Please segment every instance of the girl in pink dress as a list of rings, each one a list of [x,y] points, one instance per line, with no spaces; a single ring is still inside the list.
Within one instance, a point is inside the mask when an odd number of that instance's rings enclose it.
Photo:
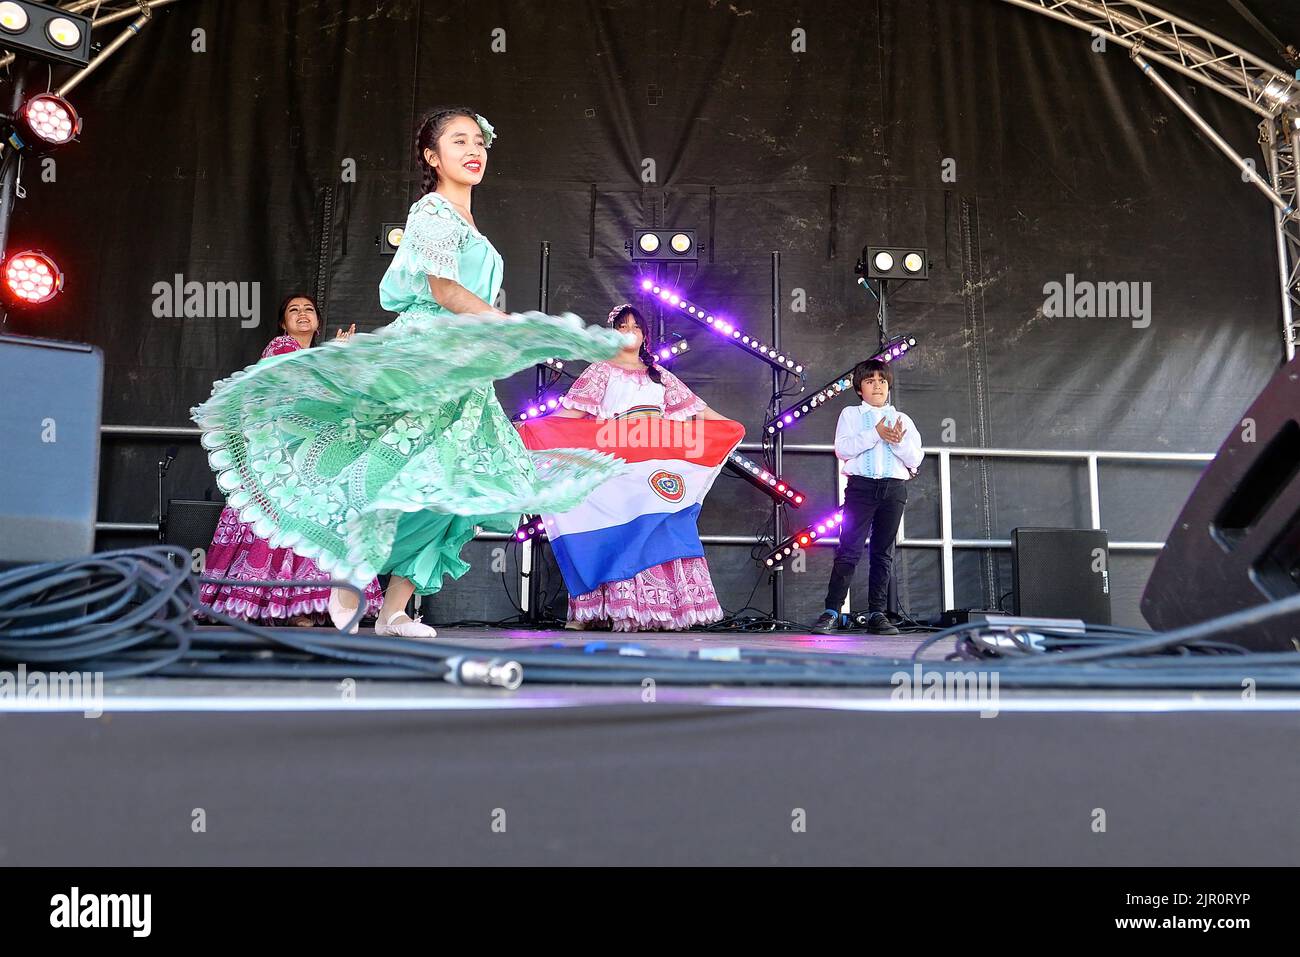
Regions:
[[[202,584],[201,602],[226,615],[266,624],[288,623],[305,627],[331,624],[327,609],[330,592],[329,577],[313,562],[285,548],[275,549],[254,533],[252,526],[239,521],[236,511],[227,506],[222,512],[211,546],[207,552],[204,576],[245,580],[297,580],[320,581],[319,587],[279,587]],[[308,348],[317,340],[320,324],[316,301],[309,295],[293,295],[281,303],[279,325],[283,334],[272,340],[263,351],[261,359]],[[372,580],[365,590],[366,614],[374,616],[383,602],[378,580]],[[346,331],[339,329],[335,338],[346,341],[355,331],[355,324]]]
[[[611,310],[606,324],[635,337],[635,341],[612,360],[591,363],[560,402],[564,408],[552,414],[563,417],[611,419],[627,416],[660,415],[669,420],[727,419],[707,406],[672,373],[656,365],[647,343],[647,326],[639,311],[626,302]],[[586,594],[570,596],[568,606],[569,629],[608,625],[613,631],[680,630],[720,620],[724,616],[704,557],[679,559],[647,568],[630,579],[608,582]]]

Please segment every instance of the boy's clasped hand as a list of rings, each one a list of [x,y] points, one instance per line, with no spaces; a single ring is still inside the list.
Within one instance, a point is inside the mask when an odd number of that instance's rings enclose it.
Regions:
[[[888,426],[883,417],[876,425],[876,430],[880,437],[891,444],[899,444],[906,433],[906,431],[901,422],[901,416],[896,421],[894,426]]]

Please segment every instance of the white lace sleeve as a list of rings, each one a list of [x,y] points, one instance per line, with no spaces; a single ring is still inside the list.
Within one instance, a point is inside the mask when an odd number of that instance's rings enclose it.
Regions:
[[[409,216],[398,253],[408,259],[407,266],[413,271],[459,282],[459,253],[468,235],[468,227],[447,208],[433,201],[419,203]]]

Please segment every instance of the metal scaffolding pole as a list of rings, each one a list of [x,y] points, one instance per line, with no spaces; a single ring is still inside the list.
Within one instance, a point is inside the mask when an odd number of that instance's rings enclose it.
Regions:
[[[540,549],[542,545],[540,539],[531,536],[522,543],[519,568],[520,576],[519,594],[521,606],[527,621],[532,624],[541,624],[546,610],[542,607],[543,599],[539,569],[541,565]],[[544,313],[549,313],[549,285],[550,279],[551,245],[549,241],[541,241],[539,253],[539,283],[538,310]],[[547,376],[547,366],[537,365],[535,369],[535,394],[540,396],[545,388]]]
[[[1295,207],[1300,199],[1300,128],[1300,114],[1284,114],[1282,118],[1265,120],[1260,126],[1260,139],[1271,180],[1280,195]],[[1294,216],[1287,217],[1275,206],[1274,215],[1282,310],[1282,328],[1286,361],[1294,359],[1298,330],[1297,319],[1300,314],[1300,224]]]
[[[1221,152],[1236,164],[1244,180],[1253,184],[1280,210],[1283,216],[1291,216],[1296,209],[1273,188],[1272,184],[1258,172],[1253,161],[1243,157],[1166,81],[1160,76],[1142,54],[1139,47],[1134,47],[1131,54],[1133,60],[1143,72],[1211,141]]]
[[[771,254],[771,285],[772,347],[778,351],[781,347],[781,299],[780,252],[774,250]],[[772,582],[773,618],[780,622],[785,619],[784,579],[781,565],[776,565],[772,572]],[[785,535],[784,528],[785,502],[773,500],[774,542],[781,542]],[[783,434],[779,429],[775,435],[773,445],[773,473],[779,476],[783,474]],[[773,395],[781,391],[783,373],[773,367],[772,374]]]
[[[0,143],[0,262],[8,256],[8,240],[16,198],[18,170],[22,155],[20,151],[6,150]],[[17,70],[12,85],[9,111],[10,115],[17,115],[21,107],[25,94],[26,75],[24,70]]]

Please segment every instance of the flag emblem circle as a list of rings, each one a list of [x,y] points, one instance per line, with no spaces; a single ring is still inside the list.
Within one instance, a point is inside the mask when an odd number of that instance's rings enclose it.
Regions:
[[[664,470],[659,470],[652,474],[648,479],[650,486],[656,495],[671,503],[677,503],[683,500],[685,492],[685,483],[681,475]]]

